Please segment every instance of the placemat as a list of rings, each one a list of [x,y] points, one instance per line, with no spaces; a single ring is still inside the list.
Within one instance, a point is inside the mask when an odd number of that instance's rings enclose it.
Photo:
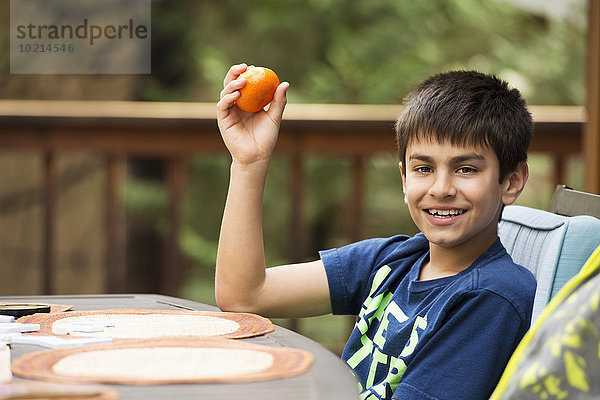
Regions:
[[[266,380],[293,376],[307,371],[313,361],[312,354],[303,350],[279,347],[271,347],[239,341],[213,338],[188,338],[131,339],[105,344],[47,350],[26,354],[12,363],[12,370],[15,375],[36,379],[61,382],[67,381],[78,382],[143,385],[202,382],[242,382]]]
[[[254,314],[201,311],[171,310],[119,309],[106,310],[76,311],[46,314],[40,313],[19,318],[19,322],[40,324],[40,334],[53,335],[64,337],[64,328],[71,326],[76,323],[100,321],[105,322],[109,325],[97,332],[88,332],[76,331],[69,334],[74,337],[107,336],[117,339],[124,338],[140,338],[182,336],[209,336],[235,339],[255,336],[272,332],[274,327],[270,320]]]
[[[72,305],[52,304],[48,304],[51,306],[51,310],[50,313],[58,313],[67,311],[71,310],[74,306]]]
[[[42,399],[65,400],[116,400],[120,398],[120,394],[115,390],[108,387],[99,385],[63,384],[42,382],[30,381],[20,381],[0,384],[0,400],[7,399]]]

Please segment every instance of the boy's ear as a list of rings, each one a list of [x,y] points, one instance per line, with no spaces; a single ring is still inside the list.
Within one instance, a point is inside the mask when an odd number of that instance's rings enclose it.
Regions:
[[[403,168],[402,162],[399,162],[399,168],[401,175],[402,183],[402,187],[404,196],[404,200],[405,204],[408,204],[408,201],[406,195],[406,181],[405,174]]]
[[[528,166],[527,162],[520,162],[517,167],[516,170],[508,174],[503,183],[504,187],[504,192],[502,198],[503,204],[508,205],[514,203],[524,188],[529,176]]]

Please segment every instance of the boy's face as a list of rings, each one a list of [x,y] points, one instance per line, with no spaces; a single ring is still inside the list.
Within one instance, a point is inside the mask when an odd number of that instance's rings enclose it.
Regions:
[[[405,197],[411,216],[417,226],[429,241],[431,246],[460,249],[460,246],[467,244],[471,251],[476,249],[485,252],[497,238],[497,225],[503,204],[511,204],[517,197],[523,187],[515,189],[514,174],[510,174],[503,182],[499,184],[499,160],[491,148],[452,145],[435,141],[416,140],[408,144],[402,177]]]

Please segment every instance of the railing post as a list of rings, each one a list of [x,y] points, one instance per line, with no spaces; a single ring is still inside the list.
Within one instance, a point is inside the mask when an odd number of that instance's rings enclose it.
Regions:
[[[365,187],[364,157],[361,155],[356,155],[352,158],[351,175],[351,205],[350,213],[351,217],[350,238],[352,242],[358,241],[362,238],[363,230],[364,199]]]
[[[290,210],[291,214],[290,219],[291,223],[290,230],[290,251],[291,261],[295,263],[302,261],[304,256],[304,244],[302,232],[304,188],[305,178],[303,163],[303,156],[299,150],[294,150],[291,157],[291,172],[290,182],[291,208]]]
[[[588,0],[588,26],[587,49],[587,91],[586,106],[588,117],[587,122],[584,129],[583,148],[585,164],[585,191],[598,194],[600,193],[600,1],[594,0]]]
[[[107,203],[106,214],[107,233],[106,256],[106,275],[105,284],[107,293],[125,293],[127,285],[126,260],[126,225],[125,207],[122,200],[122,190],[126,181],[126,163],[125,156],[113,154],[109,154],[106,161],[106,199]]]
[[[42,261],[43,269],[41,286],[44,294],[49,295],[54,294],[55,290],[54,279],[55,265],[54,261],[55,225],[56,218],[55,217],[58,177],[56,157],[52,150],[46,150],[43,154],[43,185],[44,189],[43,200],[43,240]]]
[[[552,188],[556,188],[556,185],[563,184],[567,184],[567,173],[566,175],[567,164],[565,158],[566,158],[564,154],[556,153],[552,153],[551,155],[553,166],[552,176],[553,182]]]
[[[186,182],[186,168],[183,156],[177,156],[167,160],[167,184],[169,196],[168,211],[169,223],[166,240],[166,244],[165,259],[162,265],[159,285],[161,293],[174,296],[178,294],[183,273],[183,262],[179,244],[179,235]]]

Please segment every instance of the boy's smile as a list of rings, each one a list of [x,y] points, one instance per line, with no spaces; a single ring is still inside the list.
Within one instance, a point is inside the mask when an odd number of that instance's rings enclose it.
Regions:
[[[402,177],[406,203],[415,224],[430,242],[432,263],[435,255],[444,255],[442,259],[449,262],[461,260],[469,264],[454,267],[466,268],[479,255],[486,251],[497,238],[498,221],[503,205],[512,203],[517,198],[510,195],[512,174],[499,184],[500,170],[498,158],[490,148],[470,146],[458,146],[426,140],[417,140],[410,143],[407,148]]]

